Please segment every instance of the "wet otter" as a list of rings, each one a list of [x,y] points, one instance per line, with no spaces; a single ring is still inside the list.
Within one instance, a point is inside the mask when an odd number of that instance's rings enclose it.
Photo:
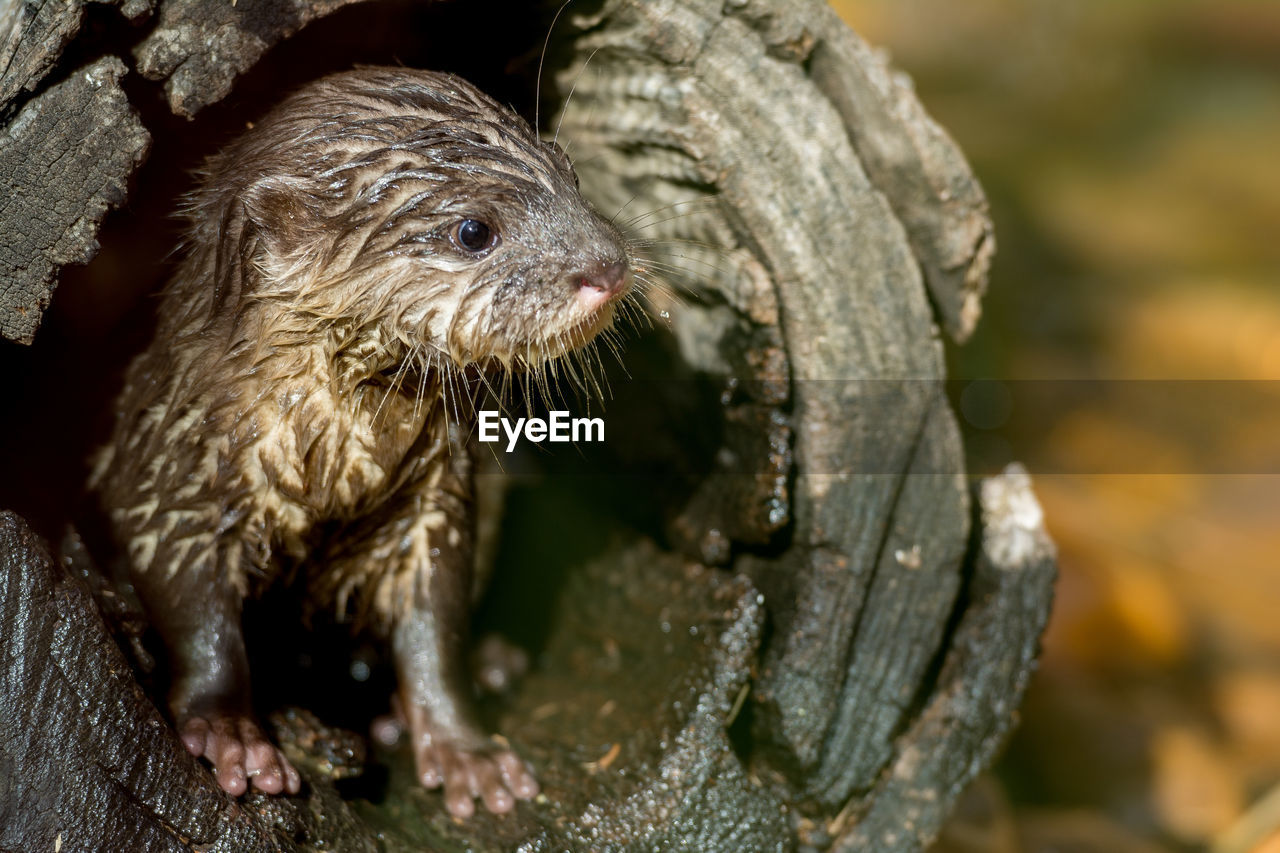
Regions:
[[[460,434],[468,420],[455,389],[470,376],[532,369],[585,344],[609,324],[633,279],[625,240],[580,196],[568,157],[508,110],[456,76],[406,69],[368,68],[327,77],[293,95],[210,161],[187,210],[191,223],[187,256],[163,293],[155,341],[128,369],[112,438],[96,460],[92,479],[141,599],[172,660],[169,706],[187,749],[210,760],[219,783],[228,793],[298,791],[299,776],[261,731],[250,710],[248,662],[239,620],[243,601],[278,574],[277,557],[303,562],[309,596],[365,621],[389,640],[399,677],[399,696],[423,785],[443,788],[448,811],[465,818],[478,798],[495,813],[537,793],[537,783],[521,759],[486,736],[474,718],[465,655],[472,572],[472,465]]]

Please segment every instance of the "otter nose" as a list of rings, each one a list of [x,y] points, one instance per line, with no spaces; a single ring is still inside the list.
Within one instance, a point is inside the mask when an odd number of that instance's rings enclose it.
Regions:
[[[580,287],[593,289],[608,297],[612,296],[624,290],[628,282],[629,269],[627,263],[620,261],[611,263],[603,262],[583,272],[579,279]]]

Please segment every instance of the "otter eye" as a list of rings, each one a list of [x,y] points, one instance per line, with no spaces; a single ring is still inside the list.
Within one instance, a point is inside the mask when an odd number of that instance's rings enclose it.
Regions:
[[[496,245],[497,236],[488,225],[478,220],[470,219],[464,219],[456,224],[452,231],[453,240],[460,247],[469,252],[476,253]]]

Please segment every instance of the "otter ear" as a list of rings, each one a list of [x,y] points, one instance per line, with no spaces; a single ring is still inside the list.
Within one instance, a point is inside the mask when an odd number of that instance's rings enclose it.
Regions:
[[[257,180],[236,194],[226,205],[218,228],[214,282],[214,309],[236,300],[249,289],[261,274],[259,262],[267,252],[280,257],[297,245],[304,226],[303,219],[306,209],[298,189],[286,179],[272,177]]]

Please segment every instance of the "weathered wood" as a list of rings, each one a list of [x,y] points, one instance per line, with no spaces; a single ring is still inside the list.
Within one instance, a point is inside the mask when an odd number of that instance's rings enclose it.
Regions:
[[[109,208],[123,203],[128,178],[145,157],[151,138],[138,120],[118,82],[126,70],[119,58],[107,57],[88,65],[26,104],[0,136],[0,224],[0,335],[19,342],[31,343],[56,283],[57,272],[64,264],[88,262],[97,251],[96,231]]]
[[[257,2],[208,2],[204,0],[162,0],[157,27],[135,50],[139,73],[152,80],[163,80],[170,108],[178,115],[192,117],[201,109],[223,98],[230,92],[236,77],[254,65],[271,46],[293,34],[312,21],[356,0],[269,0]]]
[[[866,813],[838,839],[832,850],[848,853],[857,851],[919,849],[935,837],[960,791],[971,780],[975,766],[984,766],[1002,745],[1035,667],[1040,636],[1048,617],[1056,573],[1056,552],[1044,528],[1042,513],[1031,490],[1030,479],[1020,466],[1011,466],[1002,475],[980,482],[978,493],[983,540],[967,590],[969,603],[955,632],[934,692],[910,728],[901,735],[899,752],[889,772],[873,792]]]
[[[791,778],[798,796],[837,808],[853,791],[869,787],[892,754],[891,735],[902,725],[923,675],[936,655],[959,581],[969,522],[962,456],[954,421],[941,395],[942,356],[918,263],[902,224],[863,168],[842,117],[810,77],[803,61],[824,40],[841,41],[843,29],[816,32],[792,51],[774,51],[756,26],[764,17],[758,4],[749,16],[711,2],[613,4],[610,21],[593,21],[577,48],[584,55],[596,49],[600,69],[579,79],[572,110],[562,127],[584,163],[584,185],[612,204],[636,192],[635,174],[653,149],[653,180],[678,187],[689,180],[671,169],[671,151],[683,152],[702,186],[696,215],[672,219],[659,237],[675,240],[662,263],[679,265],[685,240],[706,241],[704,233],[720,234],[718,245],[748,249],[771,281],[788,365],[795,462],[789,547],[778,557],[744,556],[741,562],[768,596],[776,627],[758,682],[758,735],[775,746],[768,762]],[[686,306],[675,322],[693,322],[703,335],[716,324],[733,337],[759,322],[739,308],[736,325],[707,322],[702,306]],[[735,294],[759,288],[732,283],[733,264],[725,276],[708,282],[696,266],[685,271],[731,306],[742,302]],[[771,7],[780,20],[800,4],[778,2]],[[686,348],[692,362],[706,350]],[[632,208],[648,203],[644,189]],[[905,566],[897,554],[916,555]],[[721,364],[697,364],[715,373]],[[638,56],[635,45],[654,45]]]
[[[776,413],[796,435],[790,491],[772,505],[791,519],[780,549],[742,553],[737,562],[764,590],[775,627],[756,684],[756,769],[786,778],[793,800],[827,814],[857,814],[874,802],[883,815],[908,814],[907,802],[880,792],[881,778],[914,744],[899,737],[934,694],[930,674],[953,640],[944,633],[963,579],[970,518],[962,448],[940,384],[945,374],[936,328],[944,324],[959,339],[971,332],[993,242],[982,194],[955,146],[927,119],[909,89],[822,5],[799,2],[620,2],[578,19],[577,59],[558,77],[560,91],[576,87],[560,128],[582,165],[584,187],[606,210],[655,211],[635,226],[658,270],[679,269],[678,283],[701,299],[673,310],[677,336],[692,366],[745,383],[768,380]],[[971,779],[990,750],[959,726],[945,756]],[[937,828],[937,822],[920,821],[884,850],[914,850]],[[689,530],[734,528],[696,505],[679,520]],[[974,660],[999,661],[1002,637],[991,636]],[[769,356],[770,327],[780,331],[781,357]],[[1012,725],[1012,705],[1006,704],[996,731]],[[750,471],[767,471],[773,460],[757,459]],[[730,451],[731,465],[753,464]]]
[[[115,850],[184,851],[197,849],[228,852],[286,850],[266,827],[218,789],[209,773],[187,754],[141,688],[105,626],[87,589],[54,563],[46,547],[14,513],[0,512],[0,725],[0,850]]]
[[[80,30],[86,5],[90,2],[118,6],[124,16],[136,20],[144,17],[151,12],[154,0],[0,0],[0,117],[12,112],[13,103],[21,92],[34,90],[57,63],[67,45]]]
[[[980,302],[995,246],[994,233],[984,193],[954,142],[923,110],[906,75],[892,71],[885,56],[875,51],[842,23],[827,4],[795,3],[782,14],[773,0],[733,0],[758,29],[773,56],[803,58],[811,81],[836,110],[871,183],[883,194],[907,233],[941,323],[955,340],[962,342],[973,332],[980,315]]]
[[[55,64],[66,45],[79,30],[84,4],[78,0],[63,3],[57,0],[23,3],[12,0],[0,0],[0,113],[20,91],[33,89]]]

